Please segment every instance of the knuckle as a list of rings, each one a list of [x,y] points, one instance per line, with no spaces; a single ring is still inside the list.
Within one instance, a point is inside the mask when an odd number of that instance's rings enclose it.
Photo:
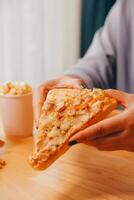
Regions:
[[[126,97],[128,106],[129,106],[133,105],[134,99],[134,95],[132,94],[127,94],[127,96]]]
[[[87,132],[83,133],[85,134],[81,134],[81,138],[79,138],[83,141],[89,141],[90,143],[89,138],[89,133]]]
[[[96,137],[101,137],[105,136],[105,130],[104,126],[101,125],[100,127],[99,125],[96,131]]]

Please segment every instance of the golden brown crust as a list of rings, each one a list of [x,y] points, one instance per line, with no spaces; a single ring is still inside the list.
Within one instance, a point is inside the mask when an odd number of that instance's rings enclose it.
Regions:
[[[34,155],[30,155],[29,162],[31,166],[35,169],[42,170],[46,169],[54,162],[67,151],[70,147],[68,144],[68,139],[61,148],[52,155],[51,155],[47,161],[41,163],[37,162],[35,162],[35,160],[33,158]]]
[[[91,125],[96,123],[105,118],[105,116],[111,112],[111,111],[115,109],[117,104],[115,99],[114,101],[114,99],[107,96],[106,94],[104,95],[104,92],[101,90],[98,91],[100,92],[102,91],[104,96],[108,98],[104,105],[102,110],[99,112],[85,123],[79,127],[76,126],[75,128],[75,132],[72,133],[61,146],[58,150],[57,148],[56,151],[51,155],[50,155],[48,159],[44,161],[43,160],[40,156],[41,152],[36,153],[38,152],[36,151],[31,155],[29,161],[30,165],[36,169],[41,170],[46,169],[48,167],[55,161],[71,147],[68,146],[68,142],[71,136],[77,132]],[[86,90],[87,93],[89,91],[91,94],[91,90]],[[104,97],[102,97],[101,100],[102,102]],[[53,91],[56,92],[56,91],[57,90]],[[81,91],[80,89],[79,93]],[[65,88],[64,90],[66,90]],[[40,142],[39,140],[38,142]],[[37,144],[39,145],[39,143]],[[39,146],[37,147],[39,148]],[[59,93],[59,90],[58,91]]]

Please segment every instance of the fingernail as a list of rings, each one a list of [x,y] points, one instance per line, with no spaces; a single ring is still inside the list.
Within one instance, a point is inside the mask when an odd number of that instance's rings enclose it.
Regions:
[[[68,143],[70,147],[71,146],[77,144],[77,141],[75,140],[73,140]]]

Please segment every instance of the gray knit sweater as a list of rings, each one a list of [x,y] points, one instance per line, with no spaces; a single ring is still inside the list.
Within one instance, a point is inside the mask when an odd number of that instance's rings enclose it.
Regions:
[[[78,63],[64,73],[77,76],[84,80],[88,88],[94,87],[107,88],[115,88],[129,92],[134,93],[134,0],[118,0],[113,7],[110,12],[107,18],[103,28],[96,32],[92,43],[84,57],[80,59]]]

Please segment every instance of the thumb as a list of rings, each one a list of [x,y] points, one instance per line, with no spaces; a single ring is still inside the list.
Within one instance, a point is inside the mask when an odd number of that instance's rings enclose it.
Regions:
[[[56,87],[70,88],[81,89],[86,87],[83,81],[79,79],[74,78],[65,80],[64,79],[59,82]]]
[[[33,102],[34,108],[34,112],[35,124],[36,128],[38,126],[38,122],[40,115],[41,109],[46,97],[45,90],[41,85],[40,87],[35,89],[34,92]]]
[[[94,139],[103,137],[115,132],[119,132],[123,130],[124,128],[122,124],[124,124],[124,115],[121,113],[116,116],[103,120],[82,130],[75,134],[70,138],[69,142],[73,141],[77,141],[78,143],[87,141],[87,140],[89,141]]]

